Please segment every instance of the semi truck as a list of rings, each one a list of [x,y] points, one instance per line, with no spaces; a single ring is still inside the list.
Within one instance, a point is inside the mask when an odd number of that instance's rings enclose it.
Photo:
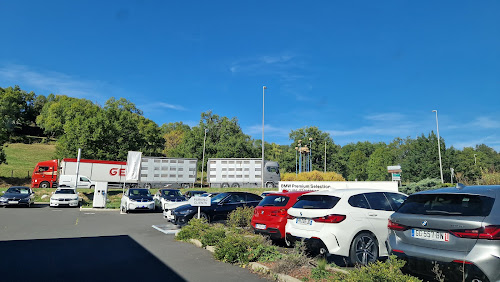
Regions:
[[[125,174],[127,163],[122,161],[112,161],[81,159],[79,166],[79,175],[84,175],[94,182],[97,181],[108,182],[110,186],[117,185],[136,186],[150,188],[164,187],[170,185],[177,185],[181,187],[186,188],[193,186],[196,180],[197,159],[170,158],[154,157],[143,157],[141,161],[139,181],[126,181]],[[60,161],[56,160],[51,160],[37,163],[33,172],[31,184],[32,188],[55,188],[58,184],[58,177],[62,175],[76,175],[77,159],[67,158]]]
[[[277,187],[280,179],[279,163],[272,161],[264,161],[264,170],[262,173],[262,159],[256,158],[209,158],[207,164],[207,181],[211,187],[221,188],[232,187],[242,187],[249,188],[262,187],[262,176],[264,180],[264,186],[268,188]]]

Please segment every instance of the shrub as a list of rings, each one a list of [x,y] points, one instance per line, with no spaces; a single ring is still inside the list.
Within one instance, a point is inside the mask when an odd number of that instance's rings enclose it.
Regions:
[[[496,185],[500,184],[500,172],[493,172],[495,171],[490,172],[485,170],[482,170],[482,177],[478,182],[479,185]]]
[[[248,207],[244,206],[246,207],[239,207],[235,210],[230,213],[228,217],[227,224],[228,226],[233,227],[248,227],[248,229],[251,225],[251,220],[253,215],[254,209],[254,207]]]
[[[228,234],[225,238],[219,241],[215,248],[214,257],[219,260],[224,262],[245,264],[250,261],[249,254],[249,250],[258,247],[258,242],[252,237],[242,236],[235,234]]]
[[[327,270],[326,269],[327,264],[328,266],[327,260],[323,258],[319,258],[317,262],[317,266],[311,270],[311,275],[313,279],[317,280],[326,279],[333,274]]]
[[[214,225],[204,233],[201,239],[201,242],[203,246],[214,246],[216,245],[222,240],[226,237],[226,232],[224,226],[220,225]]]
[[[409,275],[406,275],[401,272],[401,268],[404,266],[405,262],[401,260],[397,260],[395,256],[392,256],[384,262],[379,261],[372,263],[367,266],[356,268],[347,274],[341,273],[334,273],[330,278],[331,281],[343,281],[352,282],[356,281],[377,282],[387,281],[402,282],[407,282],[422,281],[417,278]]]
[[[400,188],[400,191],[404,193],[409,195],[417,192],[429,190],[432,190],[444,187],[446,186],[442,184],[440,179],[435,179],[427,178],[415,183],[411,183],[407,185]]]
[[[281,176],[281,180],[284,181],[345,181],[345,179],[339,174],[335,172],[328,172],[326,173],[318,171],[313,171],[311,172],[303,172],[298,174],[292,173],[283,173]]]
[[[292,252],[289,254],[285,255],[274,265],[272,269],[274,272],[288,274],[292,271],[301,267],[309,264],[313,260],[306,255],[306,244],[302,241],[297,241]]]
[[[179,232],[176,237],[178,240],[182,240],[185,241],[191,239],[201,239],[204,234],[210,229],[210,225],[208,223],[205,219],[199,219],[193,218],[193,219],[189,221],[187,225],[183,227],[182,228]]]
[[[254,248],[249,250],[249,261],[275,261],[282,258],[282,256],[277,247],[268,242],[265,243],[257,245],[258,246]]]

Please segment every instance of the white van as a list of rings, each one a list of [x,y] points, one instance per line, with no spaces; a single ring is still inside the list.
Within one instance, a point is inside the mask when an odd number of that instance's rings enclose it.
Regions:
[[[67,187],[74,188],[75,186],[76,175],[63,175],[59,176],[59,183],[58,187]],[[88,178],[88,177],[81,175],[78,176],[79,179],[77,188],[95,188],[95,183]]]

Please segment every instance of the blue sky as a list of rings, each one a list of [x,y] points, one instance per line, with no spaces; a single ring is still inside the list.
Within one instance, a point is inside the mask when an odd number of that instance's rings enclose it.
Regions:
[[[265,103],[265,141],[289,145],[288,133],[292,130],[307,126],[317,126],[321,131],[329,132],[336,143],[342,145],[356,141],[389,142],[396,137],[414,137],[437,130],[434,109],[438,110],[440,135],[445,139],[447,147],[461,148],[483,143],[500,152],[500,1],[140,1],[10,1],[0,0],[0,32],[2,39],[0,46],[0,87],[19,85],[22,89],[44,95],[51,93],[89,99],[102,105],[110,97],[124,97],[138,106],[146,116],[159,124],[181,121],[195,127],[199,123],[201,112],[211,110],[220,116],[237,117],[244,132],[256,140],[261,138],[262,116],[262,87],[267,85]]]

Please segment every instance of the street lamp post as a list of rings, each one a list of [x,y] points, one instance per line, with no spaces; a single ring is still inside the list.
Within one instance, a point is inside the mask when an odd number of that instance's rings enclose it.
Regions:
[[[441,153],[440,148],[440,138],[439,133],[438,118],[438,114],[437,110],[435,110],[431,111],[436,113],[436,122],[437,130],[438,148],[439,158],[440,170],[440,174],[442,183],[444,183],[442,167]]]
[[[204,135],[203,150],[202,167],[201,184],[201,188],[203,188],[203,181],[204,169],[204,165],[205,149],[206,139],[206,135],[208,131],[208,129],[205,129],[204,131]]]
[[[302,161],[301,163],[302,159],[302,152],[301,141],[300,139],[298,144],[299,146],[299,173],[303,172],[302,171],[302,165],[301,167]]]
[[[264,187],[264,161],[265,163],[264,156],[264,146],[265,148],[264,139],[264,105],[265,89],[267,89],[267,87],[265,86],[263,86],[263,92],[262,115],[262,162],[261,179],[262,187]]]
[[[310,154],[309,152],[310,158],[309,171],[310,171],[314,170],[312,168],[312,144],[313,138],[309,138],[310,144],[309,149],[310,147]]]

